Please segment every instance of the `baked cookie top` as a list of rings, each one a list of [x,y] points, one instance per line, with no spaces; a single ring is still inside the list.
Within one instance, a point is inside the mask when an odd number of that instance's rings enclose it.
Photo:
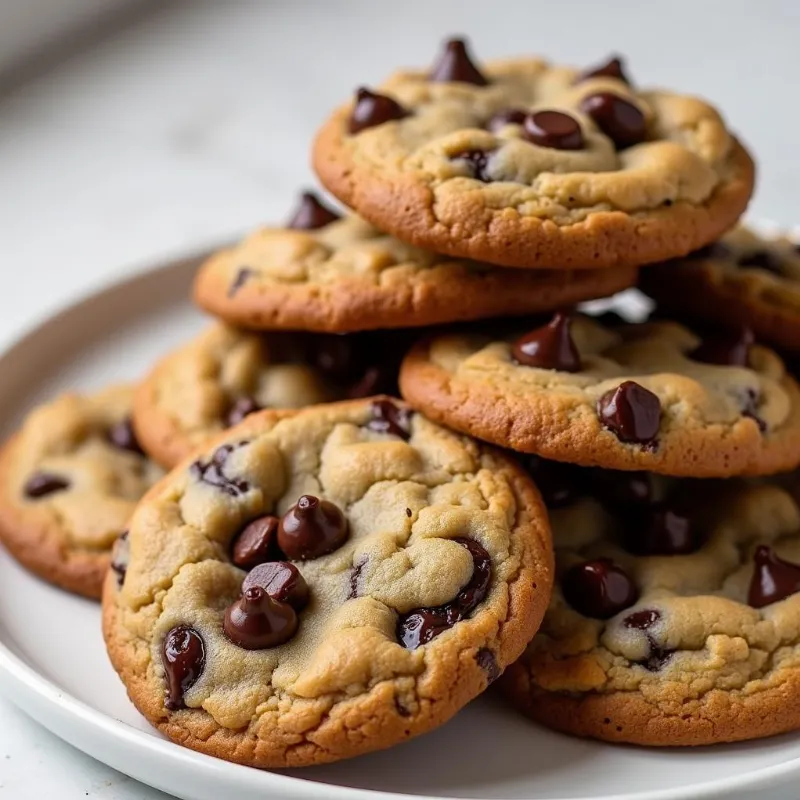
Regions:
[[[161,470],[142,454],[130,422],[133,386],[117,386],[89,394],[65,394],[31,412],[20,430],[5,445],[0,453],[0,537],[18,561],[45,579],[71,591],[99,599],[113,544],[126,528],[136,503],[161,475]]]
[[[404,360],[400,379],[402,396],[433,419],[511,449],[584,465],[628,470],[641,469],[690,477],[720,477],[739,474],[767,474],[797,467],[800,441],[800,391],[775,352],[754,344],[747,331],[701,338],[676,322],[602,324],[586,316],[558,314],[548,323],[524,335],[498,336],[477,333],[444,335],[419,343]]]
[[[409,245],[381,232],[353,213],[342,217],[324,206],[314,194],[305,192],[287,227],[263,228],[251,234],[241,244],[212,256],[199,271],[194,288],[196,302],[205,310],[231,323],[251,329],[277,329],[343,332],[384,328],[404,328],[488,317],[540,312],[611,294],[635,284],[637,270],[631,267],[610,271],[513,271],[471,261],[452,259]]]
[[[532,57],[475,65],[461,40],[451,40],[431,70],[397,72],[374,92],[361,87],[352,102],[337,110],[319,133],[314,148],[314,166],[325,187],[371,222],[400,238],[441,252],[518,267],[582,268],[640,264],[682,255],[707,243],[729,228],[744,210],[753,186],[753,164],[715,109],[704,101],[668,91],[639,89],[629,78],[619,58],[585,71],[559,66]]]
[[[380,392],[396,393],[396,374],[406,344],[399,336],[383,333],[345,336],[308,334],[299,332],[265,334],[251,333],[221,324],[216,324],[163,358],[141,385],[135,399],[134,421],[138,435],[147,452],[166,467],[173,467],[195,448],[224,429],[241,421],[246,415],[262,408],[296,408],[336,399],[364,397]]]
[[[572,733],[641,744],[704,744],[769,735],[800,726],[796,703],[786,703],[800,687],[800,511],[791,494],[774,484],[737,481],[679,481],[641,473],[594,472],[538,462],[533,475],[548,472],[558,580],[542,629],[505,683],[510,695],[539,720]]]
[[[104,600],[105,633],[111,657],[139,709],[166,734],[195,749],[254,766],[301,765],[339,759],[391,745],[445,721],[520,654],[538,626],[549,596],[551,553],[546,513],[528,476],[501,454],[439,427],[386,397],[317,407],[299,412],[260,412],[220,438],[192,463],[184,463],[159,484],[139,507],[130,530],[129,560],[122,589],[109,580]]]
[[[800,251],[796,242],[785,236],[765,237],[744,227],[737,227],[720,240],[682,259],[649,267],[642,275],[641,288],[653,297],[663,309],[701,321],[716,321],[729,326],[748,325],[760,339],[792,353],[800,353]]]

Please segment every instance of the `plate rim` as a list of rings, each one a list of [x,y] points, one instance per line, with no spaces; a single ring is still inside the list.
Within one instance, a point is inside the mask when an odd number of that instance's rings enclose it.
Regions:
[[[243,783],[254,790],[273,790],[292,800],[313,798],[342,800],[478,800],[454,796],[409,794],[351,787],[282,774],[278,771],[257,770],[199,753],[157,736],[140,730],[87,704],[59,686],[13,652],[4,639],[6,635],[0,627],[0,679],[0,687],[4,696],[46,729],[78,750],[147,785],[168,792],[130,769],[128,764],[98,754],[99,748],[91,743],[92,736],[107,736],[116,745],[134,747],[139,753],[165,763],[174,760],[185,763],[198,775],[229,781],[232,788]],[[154,280],[159,274],[198,262],[219,247],[229,245],[229,238],[216,245],[207,243],[152,258],[118,276],[95,282],[36,315],[23,331],[0,346],[0,369],[29,345],[42,328],[79,309],[82,305],[98,301],[105,295],[138,283]],[[756,769],[749,773],[675,788],[610,794],[573,800],[697,800],[726,797],[729,792],[776,787],[800,771],[799,755],[784,762]],[[780,226],[764,221],[748,223],[761,232],[780,230]],[[59,721],[81,733],[76,739],[68,738]]]

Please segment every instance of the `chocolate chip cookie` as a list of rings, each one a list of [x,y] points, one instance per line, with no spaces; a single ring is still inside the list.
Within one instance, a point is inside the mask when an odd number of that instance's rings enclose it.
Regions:
[[[314,166],[325,187],[373,224],[407,242],[451,255],[515,267],[562,269],[634,266],[681,256],[711,242],[733,225],[745,209],[753,187],[754,164],[713,107],[698,99],[667,91],[638,89],[619,58],[585,70],[556,66],[534,58],[475,63],[461,40],[450,40],[430,70],[398,72],[375,91],[361,87],[351,102],[337,110],[319,133],[314,146]]]
[[[548,474],[554,536],[558,581],[544,623],[523,657],[505,673],[502,686],[514,706],[548,727],[574,735],[646,745],[701,745],[762,737],[800,728],[800,510],[791,495],[776,485],[729,481],[670,480],[642,473],[592,472],[555,464],[555,472],[540,462],[534,465],[534,474]]]
[[[168,355],[158,363],[137,392],[134,410],[134,425],[145,450],[162,465],[171,468],[196,447],[226,428],[239,422],[250,413],[263,408],[297,408],[329,400],[364,397],[381,392],[396,393],[396,374],[407,343],[402,336],[389,333],[375,333],[344,336],[295,333],[256,334],[218,324]]]
[[[641,274],[641,288],[654,299],[665,312],[702,323],[714,322],[728,327],[749,326],[758,338],[785,352],[800,356],[800,252],[797,244],[785,237],[765,238],[741,226],[719,240],[681,260],[651,266]]]
[[[46,580],[72,592],[92,598],[99,598],[115,540],[125,531],[137,501],[163,473],[143,454],[133,431],[130,419],[133,387],[117,386],[90,395],[67,394],[34,410],[0,452],[0,538],[18,562]]]
[[[342,217],[325,207],[313,194],[306,192],[286,228],[264,228],[252,234],[237,247],[215,254],[200,270],[195,285],[195,298],[199,306],[228,322],[252,329],[279,329],[347,332],[382,328],[402,328],[489,317],[546,311],[614,293],[635,284],[637,270],[633,267],[602,271],[515,271],[464,260],[455,260],[413,247],[381,232],[352,213]]]
[[[539,624],[551,591],[552,553],[546,511],[530,478],[503,454],[439,427],[397,402],[387,397],[319,406],[301,411],[257,412],[165,478],[139,507],[131,526],[124,581],[109,575],[104,592],[104,632],[111,659],[139,710],[168,737],[195,750],[256,767],[299,766],[332,761],[391,746],[443,723],[519,657]]]
[[[524,334],[520,330],[510,336],[471,334],[442,335],[419,343],[404,360],[400,380],[402,395],[415,407],[441,423],[508,448],[577,464],[627,470],[643,469],[687,477],[721,477],[740,474],[767,474],[795,468],[800,460],[800,391],[775,352],[754,344],[748,331],[701,337],[674,322],[602,324],[588,317],[558,313],[548,322]]]

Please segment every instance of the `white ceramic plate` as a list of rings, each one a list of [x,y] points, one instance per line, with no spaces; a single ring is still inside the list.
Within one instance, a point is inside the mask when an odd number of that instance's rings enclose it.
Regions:
[[[187,800],[294,798],[307,800],[325,798],[385,800],[402,795],[418,797],[642,800],[694,800],[698,798],[789,797],[780,787],[800,773],[800,734],[749,744],[689,750],[657,751],[580,741],[553,734],[530,723],[493,696],[482,697],[440,730],[391,750],[334,765],[284,773],[259,772],[188,751],[164,740],[135,712],[107,660],[100,635],[98,606],[47,586],[27,574],[0,551],[0,688],[38,721],[75,746],[123,773]],[[96,388],[111,380],[140,376],[154,359],[205,324],[186,299],[196,259],[174,262],[101,291],[43,323],[0,357],[0,419],[5,436],[32,405],[65,388]]]

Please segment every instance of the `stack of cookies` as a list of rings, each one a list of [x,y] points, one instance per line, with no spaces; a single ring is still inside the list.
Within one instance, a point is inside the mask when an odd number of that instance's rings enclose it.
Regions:
[[[735,226],[753,191],[753,161],[711,106],[692,97],[637,88],[618,58],[583,72],[529,58],[480,65],[460,40],[450,40],[430,70],[400,72],[376,90],[363,88],[324,125],[313,146],[314,166],[325,188],[351,209],[344,213],[307,191],[283,227],[264,228],[206,261],[197,274],[193,299],[217,320],[207,331],[164,357],[138,386],[63,397],[34,412],[0,456],[0,534],[16,558],[50,582],[103,601],[103,628],[110,657],[137,708],[168,737],[202,752],[256,767],[298,766],[336,760],[387,747],[441,724],[498,678],[511,706],[549,727],[581,736],[648,745],[705,744],[764,736],[800,727],[800,508],[794,471],[800,464],[800,390],[777,353],[800,354],[800,253],[788,239],[766,240]],[[650,320],[631,321],[628,307],[598,315],[576,310],[579,303],[612,295],[637,283],[657,302]]]

